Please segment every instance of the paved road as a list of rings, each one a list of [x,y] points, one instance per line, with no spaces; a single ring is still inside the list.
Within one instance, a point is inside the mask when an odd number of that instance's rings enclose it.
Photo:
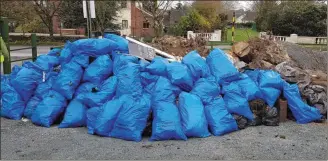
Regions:
[[[12,51],[10,53],[12,57],[30,57],[32,56],[32,52],[31,49],[25,49],[27,50]],[[39,46],[38,45],[37,50],[38,55],[43,54],[45,54],[49,52],[51,46]],[[31,46],[10,46],[11,51],[13,49],[16,49],[29,47]]]
[[[26,50],[12,51],[10,52],[11,58],[11,60],[15,60],[30,57],[32,57],[32,53],[31,49],[24,49]],[[54,47],[52,46],[39,46],[38,45],[37,50],[38,55],[45,54],[49,52],[50,51],[50,47]],[[10,46],[10,49],[16,49],[29,47],[31,46]],[[22,65],[22,61],[18,61],[20,62],[13,62],[12,64],[12,68],[15,65],[17,65],[21,66]],[[1,63],[1,73],[3,73],[3,67]]]
[[[283,123],[277,127],[270,127],[264,126],[252,127],[223,136],[219,137],[212,136],[207,138],[193,138],[186,141],[172,141],[150,142],[146,137],[140,142],[134,142],[117,139],[100,137],[87,134],[87,128],[59,129],[55,126],[48,128],[39,127],[34,125],[29,121],[27,122],[10,120],[1,118],[1,159],[26,159],[30,160],[35,159],[50,159],[54,160],[67,159],[72,159],[76,160],[85,159],[89,159],[116,160],[121,159],[125,160],[130,159],[169,159],[167,160],[176,159],[200,159],[223,160],[227,159],[240,160],[249,160],[253,159],[268,160],[308,160],[312,159],[317,160],[328,160],[327,152],[328,146],[327,144],[328,124],[318,124],[314,123],[302,125],[299,125],[294,122]]]

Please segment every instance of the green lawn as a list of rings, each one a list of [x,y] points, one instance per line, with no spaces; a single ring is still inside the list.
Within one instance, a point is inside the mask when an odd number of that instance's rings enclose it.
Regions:
[[[298,44],[306,48],[308,48],[319,51],[327,51],[327,45],[325,44],[320,45],[318,44]]]
[[[254,31],[251,29],[235,29],[234,38],[235,42],[244,41],[246,41],[250,39],[250,38],[257,37],[259,36],[259,32],[255,31]],[[231,29],[228,29],[228,34],[227,39],[228,41],[232,41],[232,33]]]

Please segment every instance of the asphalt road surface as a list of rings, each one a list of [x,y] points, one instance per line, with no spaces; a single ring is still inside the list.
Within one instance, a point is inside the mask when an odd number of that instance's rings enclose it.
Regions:
[[[212,136],[207,138],[192,138],[185,141],[168,141],[150,142],[146,137],[140,142],[134,142],[111,138],[106,138],[87,134],[87,128],[58,129],[56,126],[49,128],[39,127],[34,125],[30,122],[17,121],[1,118],[1,159],[8,159],[12,160],[17,159],[50,159],[54,160],[61,159],[100,159],[104,160],[111,159],[156,159],[198,159],[225,160],[232,159],[237,160],[241,159],[246,160],[256,159],[267,160],[290,160],[294,159],[299,160],[327,160],[328,124],[324,123],[320,124],[316,123],[301,125],[291,121],[283,123],[276,127],[260,126],[256,127],[252,127],[219,137]]]
[[[13,57],[31,57],[32,55],[32,49],[24,49],[26,50],[12,51],[10,53],[10,55]],[[45,54],[49,52],[50,51],[50,47],[54,47],[52,46],[37,46],[37,51],[38,55],[43,54]],[[10,48],[11,50],[15,49],[30,47],[31,46],[10,46]]]
[[[16,51],[12,51],[10,52],[11,58],[11,60],[15,60],[25,58],[32,57],[32,49],[26,49],[22,50]],[[37,46],[37,51],[38,55],[45,54],[49,52],[50,51],[50,47],[54,47],[52,46]],[[10,49],[16,49],[29,47],[31,46],[10,46]],[[21,66],[23,62],[21,61],[17,61],[19,62],[12,62],[11,64],[12,68],[14,65],[18,65]],[[3,64],[1,64],[1,73],[3,73]]]

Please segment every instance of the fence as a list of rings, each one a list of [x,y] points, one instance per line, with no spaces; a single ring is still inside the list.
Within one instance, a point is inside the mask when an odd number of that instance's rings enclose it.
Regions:
[[[296,34],[290,34],[290,36],[281,36],[271,35],[271,38],[275,41],[284,41],[293,43],[302,44],[311,44],[316,45],[327,44],[327,37],[315,37],[299,36]],[[270,38],[270,35],[267,35],[266,32],[260,32],[259,37],[262,38]]]
[[[22,61],[31,59],[34,61],[36,60],[37,54],[37,39],[36,34],[31,34],[31,47],[28,47],[10,50],[9,41],[9,30],[8,19],[5,17],[1,17],[0,20],[0,32],[2,39],[0,39],[1,51],[4,57],[3,66],[3,70],[4,74],[10,74],[11,72],[11,63],[14,62]],[[27,49],[31,49],[32,51],[32,57],[24,58],[20,59],[12,60],[11,59],[10,51],[14,51],[25,50]]]

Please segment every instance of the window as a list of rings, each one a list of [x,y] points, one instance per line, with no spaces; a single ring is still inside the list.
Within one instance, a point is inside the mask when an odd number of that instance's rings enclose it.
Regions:
[[[123,8],[127,8],[127,1],[122,1],[121,4],[122,9]]]
[[[127,29],[128,27],[128,20],[122,20],[122,29]]]
[[[145,29],[149,28],[149,22],[148,21],[144,21],[143,24],[143,28],[147,28]]]

